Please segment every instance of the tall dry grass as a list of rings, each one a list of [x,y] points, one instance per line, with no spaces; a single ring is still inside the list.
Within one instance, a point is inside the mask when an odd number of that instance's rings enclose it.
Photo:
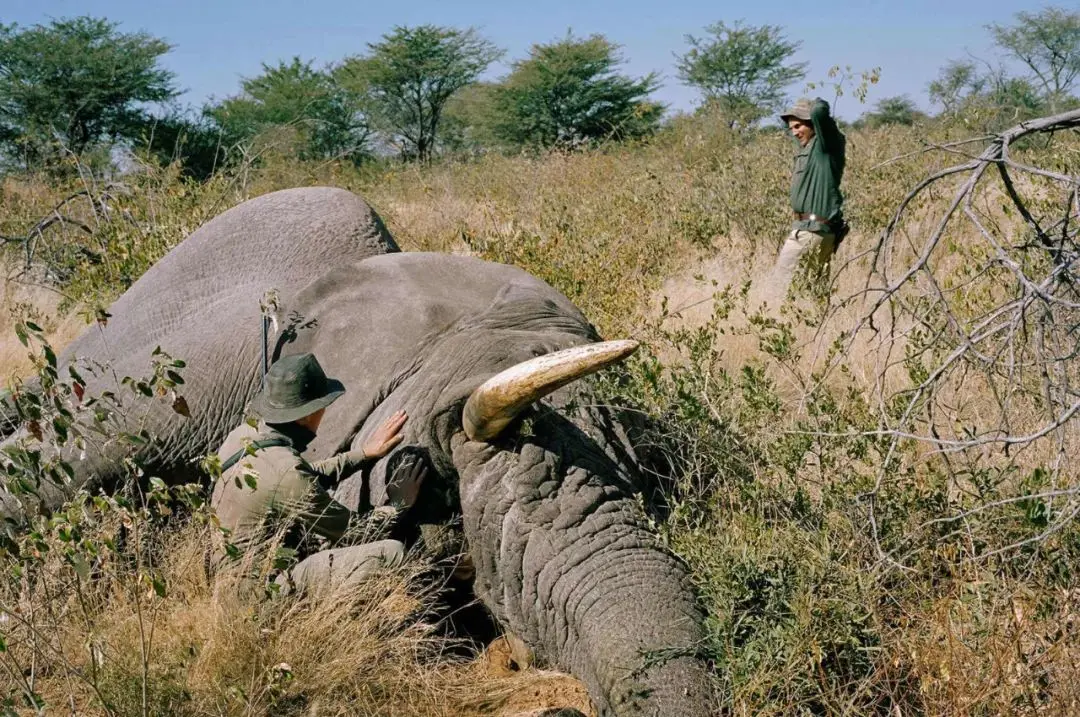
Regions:
[[[444,716],[505,714],[514,703],[537,707],[559,697],[588,707],[579,684],[537,671],[510,671],[505,664],[473,658],[459,638],[449,637],[433,609],[439,584],[432,566],[415,557],[401,568],[376,575],[362,583],[306,596],[268,596],[234,572],[210,571],[206,547],[214,542],[213,528],[206,521],[184,521],[143,536],[141,542],[153,550],[139,554],[131,545],[103,552],[86,575],[74,569],[60,535],[45,535],[39,545],[53,552],[33,566],[33,575],[15,581],[8,575],[0,593],[4,613],[2,665],[8,709],[38,703],[42,714],[117,715],[360,715]],[[82,540],[131,540],[133,536],[107,514],[82,523]],[[138,578],[132,561],[154,568],[158,587]],[[541,699],[520,699],[531,692],[544,692]]]

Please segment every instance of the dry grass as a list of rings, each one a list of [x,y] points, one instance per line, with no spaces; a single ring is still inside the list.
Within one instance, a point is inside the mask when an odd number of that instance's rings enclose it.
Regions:
[[[88,715],[390,715],[415,716],[500,715],[508,710],[582,704],[583,688],[566,678],[533,670],[510,671],[493,659],[475,658],[441,631],[431,610],[436,592],[427,566],[415,560],[354,587],[302,598],[268,598],[239,584],[230,574],[210,574],[205,557],[211,529],[205,525],[191,524],[148,541],[161,551],[156,557],[141,555],[146,564],[157,562],[167,591],[162,596],[141,581],[125,579],[124,561],[136,559],[133,551],[121,551],[95,566],[94,574],[82,580],[59,555],[39,566],[35,578],[23,581],[20,596],[5,590],[0,602],[9,616],[3,632],[7,650],[0,658],[9,678],[20,672],[53,713]]]

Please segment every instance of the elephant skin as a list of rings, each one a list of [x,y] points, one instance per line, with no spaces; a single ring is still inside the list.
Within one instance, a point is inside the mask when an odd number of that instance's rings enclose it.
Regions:
[[[485,442],[469,440],[462,427],[462,409],[473,390],[496,373],[536,356],[601,340],[594,328],[566,297],[521,269],[460,256],[399,251],[376,214],[357,196],[336,188],[303,188],[272,193],[237,206],[202,226],[141,278],[111,308],[107,327],[91,327],[61,356],[61,364],[81,358],[110,363],[119,375],[142,375],[155,346],[187,362],[183,391],[192,416],[181,419],[166,408],[150,408],[149,429],[164,447],[151,461],[152,470],[172,480],[195,478],[196,459],[214,450],[240,420],[259,385],[262,344],[259,300],[267,289],[277,289],[279,300],[271,343],[272,357],[309,351],[348,389],[328,410],[306,456],[314,460],[360,444],[384,419],[400,408],[409,414],[402,443],[373,467],[367,486],[354,477],[339,488],[339,499],[357,504],[364,493],[373,505],[386,502],[385,477],[403,455],[420,453],[432,466],[416,511],[461,515],[467,547],[476,569],[475,593],[505,629],[523,639],[540,663],[566,670],[583,681],[601,715],[709,715],[715,706],[706,664],[695,654],[703,639],[703,619],[684,565],[650,533],[638,496],[644,486],[631,443],[618,416],[588,405],[588,379],[564,387],[536,404],[499,436]],[[46,496],[45,503],[59,503],[73,488],[104,485],[114,472],[115,456],[104,452],[80,462],[73,485]],[[86,387],[88,394],[110,386],[105,373]]]

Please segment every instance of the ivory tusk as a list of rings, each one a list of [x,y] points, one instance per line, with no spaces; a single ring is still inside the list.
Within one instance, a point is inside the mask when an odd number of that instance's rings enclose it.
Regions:
[[[486,441],[495,437],[526,407],[546,395],[569,383],[624,359],[638,349],[639,343],[633,340],[617,340],[576,346],[540,356],[515,365],[497,374],[473,391],[463,411],[464,430],[471,440]]]

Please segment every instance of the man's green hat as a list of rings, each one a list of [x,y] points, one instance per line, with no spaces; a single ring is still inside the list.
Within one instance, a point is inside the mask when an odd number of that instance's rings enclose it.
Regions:
[[[802,97],[795,102],[785,113],[781,114],[781,120],[786,123],[790,118],[795,118],[808,123],[811,119],[811,114],[813,107],[813,100],[807,97]]]
[[[273,364],[267,372],[260,392],[252,401],[251,410],[268,423],[287,423],[301,419],[329,405],[346,391],[341,382],[327,377],[313,353],[305,353],[283,357]]]

